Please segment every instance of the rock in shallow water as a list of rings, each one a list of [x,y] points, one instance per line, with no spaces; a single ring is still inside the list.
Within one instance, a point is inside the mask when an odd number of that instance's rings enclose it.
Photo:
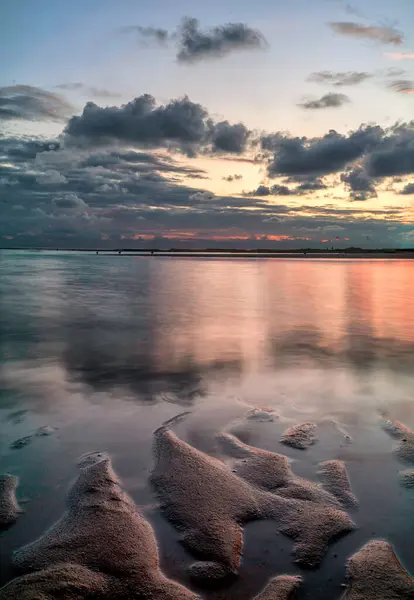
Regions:
[[[369,542],[349,560],[348,567],[349,587],[342,600],[414,600],[414,580],[403,568],[389,543],[382,540],[374,540]]]
[[[317,426],[313,423],[304,423],[292,427],[286,430],[282,435],[281,442],[285,444],[293,447],[299,449],[305,450],[310,446],[315,443],[316,439],[315,432]]]
[[[319,464],[320,474],[324,482],[325,487],[338,499],[343,507],[356,509],[358,506],[358,502],[351,490],[346,467],[343,461],[337,460],[330,460]]]
[[[258,594],[253,600],[291,600],[295,597],[296,591],[301,582],[301,577],[289,576],[285,575],[276,577],[270,581],[263,591]]]
[[[408,488],[414,488],[414,469],[409,469],[399,472],[401,485]]]
[[[194,555],[210,562],[209,571],[218,573],[222,576],[227,573],[236,573],[239,567],[243,540],[241,525],[256,519],[271,519],[279,523],[280,531],[295,540],[296,560],[305,566],[315,566],[321,561],[330,539],[349,532],[354,526],[346,513],[322,501],[321,497],[330,498],[335,505],[335,499],[323,490],[315,496],[319,501],[299,499],[265,491],[273,482],[276,488],[286,475],[287,458],[247,446],[227,434],[222,434],[238,446],[239,455],[245,456],[245,471],[236,476],[224,463],[188,445],[167,428],[163,427],[156,431],[155,446],[156,463],[151,478],[159,496],[167,518],[183,533],[183,542]],[[246,476],[248,470],[258,476],[253,481]],[[249,469],[249,459],[255,464]],[[219,563],[220,568],[213,567],[214,562]],[[198,570],[204,573],[199,565]]]
[[[17,520],[18,516],[22,511],[19,506],[16,497],[16,491],[18,484],[18,478],[10,474],[6,474],[0,477],[0,530],[6,528]]]
[[[385,431],[395,438],[399,440],[399,442],[395,449],[395,452],[399,459],[410,464],[414,464],[414,431],[404,424],[396,420],[390,419],[384,419],[383,423],[383,427]]]
[[[138,511],[130,497],[121,489],[118,480],[111,467],[109,459],[105,458],[81,469],[80,475],[69,493],[66,512],[60,520],[39,539],[17,551],[14,556],[14,565],[23,571],[29,573],[12,581],[0,590],[0,600],[70,599],[93,598],[104,600],[120,600],[150,598],[154,600],[196,600],[197,596],[181,585],[166,578],[159,569],[157,544],[152,528]]]

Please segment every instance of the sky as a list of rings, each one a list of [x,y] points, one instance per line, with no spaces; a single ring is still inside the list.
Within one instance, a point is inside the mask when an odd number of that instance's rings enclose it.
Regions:
[[[211,0],[205,3],[184,0],[149,2],[141,0],[73,0],[69,4],[52,0],[3,0],[0,7],[0,54],[4,59],[0,71],[0,247],[91,248],[199,247],[250,248],[349,247],[414,247],[414,0],[255,0]]]

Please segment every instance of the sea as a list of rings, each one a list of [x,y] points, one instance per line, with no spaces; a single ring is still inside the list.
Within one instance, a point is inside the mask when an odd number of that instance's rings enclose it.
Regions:
[[[291,540],[278,534],[276,524],[264,520],[245,526],[243,556],[239,577],[224,589],[198,590],[203,598],[241,600],[253,598],[275,574],[301,574],[304,580],[297,599],[334,600],[342,595],[347,559],[370,539],[388,539],[405,568],[414,574],[414,489],[401,486],[400,471],[407,468],[394,451],[396,442],[382,427],[384,418],[395,419],[414,429],[414,261],[315,257],[251,258],[240,256],[138,256],[72,251],[11,251],[0,251],[0,431],[0,471],[19,476],[18,498],[24,511],[15,524],[0,535],[2,584],[13,577],[12,552],[37,538],[64,513],[67,491],[77,476],[79,457],[91,451],[107,451],[123,485],[155,529],[163,572],[190,587],[185,570],[194,559],[179,543],[179,534],[158,509],[156,496],[149,482],[153,461],[153,432],[162,424],[180,413],[189,413],[174,429],[181,438],[202,451],[220,458],[215,436],[222,431],[234,431],[248,444],[289,456],[294,473],[318,482],[318,463],[331,459],[344,460],[360,508],[350,514],[357,526],[354,532],[331,544],[320,568],[304,571],[293,561]],[[284,429],[305,422],[316,423],[317,441],[305,451],[280,444]],[[274,419],[246,421],[246,414],[254,408],[269,410]]]

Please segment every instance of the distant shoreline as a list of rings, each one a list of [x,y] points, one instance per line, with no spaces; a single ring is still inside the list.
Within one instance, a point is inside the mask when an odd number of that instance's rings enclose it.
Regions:
[[[0,248],[0,251],[52,252],[81,252],[109,256],[161,257],[202,258],[253,258],[257,259],[264,258],[296,258],[309,259],[313,258],[334,259],[342,258],[351,259],[414,259],[414,249],[400,250],[365,250],[361,249],[349,250],[292,250],[286,251],[274,250],[169,250],[147,249],[143,250],[127,249],[86,249],[82,248],[64,249],[36,248]]]

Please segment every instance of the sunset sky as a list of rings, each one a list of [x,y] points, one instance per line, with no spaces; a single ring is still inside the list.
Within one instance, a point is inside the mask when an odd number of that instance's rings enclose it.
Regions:
[[[0,74],[0,247],[241,247],[414,247],[414,0],[271,0],[212,0],[208,2],[121,0],[74,0],[65,3],[54,0],[3,0],[0,9],[0,52],[3,59]]]

